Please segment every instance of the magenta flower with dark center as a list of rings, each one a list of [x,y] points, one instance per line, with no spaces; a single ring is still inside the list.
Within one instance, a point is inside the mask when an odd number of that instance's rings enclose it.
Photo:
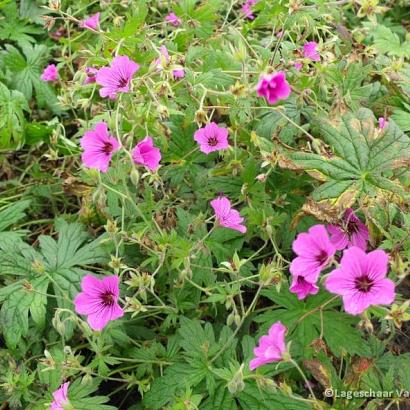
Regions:
[[[64,410],[66,405],[69,403],[68,396],[68,388],[70,383],[68,382],[67,382],[63,384],[53,393],[53,399],[54,399],[50,406],[49,410]]]
[[[341,250],[351,246],[356,246],[364,250],[366,250],[369,237],[369,232],[367,228],[355,214],[351,208],[345,209],[345,212],[340,225],[328,225],[327,229],[330,235],[330,240],[337,250]]]
[[[298,256],[291,262],[290,271],[294,277],[301,276],[309,283],[314,284],[317,282],[320,272],[325,269],[332,259],[336,251],[336,249],[330,240],[326,228],[322,225],[315,225],[310,228],[307,233],[300,233],[294,241],[292,245],[293,250]]]
[[[143,140],[139,142],[133,150],[132,155],[133,161],[137,164],[144,165],[151,170],[154,171],[158,168],[161,157],[160,149],[154,146],[152,137],[148,136],[143,139]]]
[[[139,65],[135,62],[131,60],[126,56],[117,56],[112,61],[109,67],[104,67],[98,70],[96,77],[96,82],[103,87],[99,91],[101,97],[108,97],[111,99],[115,99],[118,93],[124,93],[129,92],[131,80],[133,76],[139,69]]]
[[[325,287],[328,291],[342,296],[345,311],[350,314],[355,315],[361,314],[369,307],[373,305],[385,304],[389,305],[394,301],[395,295],[395,287],[394,282],[386,278],[388,267],[388,255],[382,250],[376,250],[367,254],[360,248],[354,246],[344,251],[339,268],[334,270],[329,274],[324,283]]]
[[[91,275],[86,275],[83,279],[81,283],[82,292],[77,295],[74,301],[76,312],[82,315],[86,315],[88,323],[92,329],[100,331],[106,326],[108,322],[116,319],[122,317],[124,313],[122,308],[118,305],[119,291],[119,277],[114,275],[105,277],[101,280]]]
[[[41,76],[41,79],[44,81],[51,81],[49,82],[56,81],[58,78],[58,70],[55,64],[49,64],[44,70]]]
[[[313,61],[320,61],[320,56],[317,50],[318,45],[316,42],[312,41],[305,44],[304,44],[303,48],[304,52],[303,53],[305,58],[309,59]]]
[[[262,336],[259,340],[258,345],[254,349],[255,358],[251,360],[249,364],[250,370],[253,370],[263,365],[274,362],[282,361],[287,351],[285,343],[285,335],[288,329],[279,321],[271,326],[267,335]]]
[[[240,214],[236,209],[231,208],[231,204],[228,198],[221,196],[211,201],[210,203],[215,212],[215,216],[218,223],[222,226],[231,229],[236,230],[244,234],[247,230],[246,226],[243,225],[244,218],[240,216]]]
[[[263,97],[267,100],[269,104],[275,104],[277,101],[287,99],[291,93],[291,89],[286,79],[286,74],[281,71],[276,73],[270,74],[266,74],[262,76],[257,86],[257,92],[258,96]]]
[[[290,288],[289,287],[290,292],[297,294],[298,299],[301,300],[305,298],[310,294],[317,294],[319,290],[318,286],[314,283],[309,282],[302,276],[297,275],[293,275],[292,278],[292,282]]]
[[[97,13],[80,22],[80,27],[89,29],[96,30],[99,28],[99,22],[100,14],[98,11]]]
[[[82,155],[82,161],[85,167],[99,169],[102,173],[107,171],[111,160],[114,153],[120,149],[120,145],[117,139],[108,134],[108,125],[103,122],[98,122],[93,130],[85,132],[80,141],[80,144],[84,151]]]
[[[212,152],[221,150],[225,149],[229,147],[228,140],[228,130],[223,127],[219,127],[214,121],[204,127],[198,130],[194,134],[194,140],[200,144],[200,149],[203,153],[208,154]]]

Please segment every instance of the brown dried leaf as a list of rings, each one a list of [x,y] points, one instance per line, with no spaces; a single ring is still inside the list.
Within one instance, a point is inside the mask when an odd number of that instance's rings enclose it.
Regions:
[[[331,385],[330,380],[330,375],[328,371],[322,363],[317,359],[311,359],[309,360],[305,360],[303,361],[304,365],[309,371],[315,379],[316,380],[325,388],[329,387]]]
[[[62,184],[63,191],[68,195],[77,196],[86,196],[90,194],[93,188],[89,185],[81,181],[77,178],[73,176],[70,176],[64,180]]]
[[[296,214],[291,223],[291,228],[295,229],[300,220],[303,216],[310,215],[316,218],[318,221],[331,224],[337,224],[340,217],[341,212],[339,207],[335,207],[335,205],[330,201],[315,202],[313,199],[309,198],[302,207],[301,211]]]
[[[349,385],[357,385],[362,377],[369,369],[373,367],[375,360],[370,358],[363,357],[359,357],[354,359],[345,378],[345,383]]]

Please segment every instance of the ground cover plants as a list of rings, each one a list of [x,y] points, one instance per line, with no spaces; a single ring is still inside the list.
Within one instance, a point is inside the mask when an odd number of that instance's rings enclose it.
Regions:
[[[409,299],[410,217],[409,213],[410,159],[410,9],[407,0],[208,0],[155,1],[137,0],[2,0],[0,8],[0,409],[105,410],[116,409],[225,410],[406,409],[410,398]]]

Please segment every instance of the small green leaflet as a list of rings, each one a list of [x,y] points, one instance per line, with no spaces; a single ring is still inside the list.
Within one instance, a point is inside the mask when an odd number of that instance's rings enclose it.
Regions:
[[[3,239],[2,235],[10,234],[10,232],[4,232],[17,222],[22,219],[25,215],[25,211],[30,204],[30,200],[24,200],[15,203],[0,211],[0,238]],[[1,248],[1,243],[0,246]]]
[[[343,194],[350,192],[357,198],[364,194],[375,196],[381,192],[393,193],[400,196],[405,195],[404,190],[398,182],[392,181],[384,176],[384,172],[390,171],[395,161],[410,157],[410,138],[398,128],[394,121],[390,121],[387,127],[382,131],[375,128],[375,118],[370,110],[362,108],[355,113],[349,113],[344,115],[336,127],[326,119],[320,118],[317,121],[318,132],[325,142],[334,148],[334,155],[326,156],[310,153],[290,153],[289,157],[299,166],[305,170],[313,172],[315,177],[325,182],[314,190],[312,195],[314,200],[339,199]]]
[[[14,91],[9,90],[4,84],[0,83],[0,148],[18,147],[23,144],[24,128],[26,122],[24,112],[30,112],[27,100],[21,92],[13,90]]]

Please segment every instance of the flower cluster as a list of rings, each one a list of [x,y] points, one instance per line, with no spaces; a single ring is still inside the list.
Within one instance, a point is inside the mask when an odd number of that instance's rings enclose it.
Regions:
[[[339,223],[326,225],[318,224],[299,234],[292,244],[292,249],[296,256],[288,267],[291,275],[290,291],[301,300],[318,293],[322,282],[326,290],[342,297],[344,309],[348,314],[357,315],[374,305],[391,304],[395,297],[395,284],[387,277],[388,269],[388,254],[381,249],[367,253],[369,238],[369,230],[351,208],[344,211]],[[103,173],[107,172],[116,153],[127,152],[133,166],[143,166],[153,172],[158,171],[162,157],[160,148],[154,145],[154,137],[147,135],[128,151],[116,126],[116,136],[111,135],[108,123],[100,121],[94,124],[94,128],[86,131],[80,140],[82,151],[81,161],[84,167],[95,169]],[[120,277],[114,274],[100,278],[87,274],[81,280],[81,290],[74,299],[75,312],[86,317],[88,324],[93,331],[102,331],[108,323],[124,316],[120,294]],[[99,97],[113,101],[120,100],[122,94],[131,93],[136,85],[132,80],[141,67],[128,56],[116,55],[106,67],[86,67],[84,84],[99,85]],[[262,336],[253,351],[255,357],[248,363],[251,371],[263,365],[284,360],[291,360],[285,338],[287,329],[279,320],[271,326],[267,335]],[[229,129],[207,118],[207,123],[193,133],[192,139],[198,144],[196,149],[212,159],[231,151],[229,140]],[[271,66],[260,78],[256,86],[256,96],[266,99],[267,104],[273,105],[288,98],[292,91],[285,71],[274,71]],[[226,196],[220,194],[209,203],[214,212],[215,227],[227,228],[243,234],[247,233],[245,219]],[[175,65],[175,56],[171,57],[166,45],[161,45],[158,52],[159,56],[149,63],[149,74],[172,73],[172,79],[185,79],[186,67]],[[301,61],[311,66],[311,62],[320,62],[317,42],[311,41],[295,52],[300,60],[293,64],[298,72],[303,66]],[[63,409],[69,405],[68,391],[69,385],[68,381],[54,392],[50,410]],[[100,12],[78,23],[81,27],[98,33],[100,29]],[[51,82],[58,80],[58,70],[54,64],[49,64],[41,75],[42,80]],[[255,18],[252,8],[258,0],[247,0],[242,7],[242,14],[251,21]],[[182,20],[172,12],[165,17],[165,22],[175,27],[181,26]],[[379,118],[380,131],[388,125],[386,118]],[[265,181],[266,174],[256,176],[259,181]],[[285,35],[281,32],[279,40]],[[325,277],[321,283],[321,275]],[[328,272],[334,264],[334,269]]]
[[[371,305],[392,303],[395,297],[394,284],[390,279],[386,279],[388,268],[388,256],[383,250],[377,250],[366,254],[367,244],[369,237],[368,229],[355,214],[353,210],[349,208],[345,212],[339,225],[316,225],[310,228],[307,233],[300,233],[293,243],[293,250],[297,256],[291,263],[290,270],[292,277],[290,291],[297,294],[299,299],[304,299],[310,294],[315,294],[319,291],[318,282],[320,273],[331,265],[337,251],[344,250],[339,267],[329,273],[324,283],[326,289],[331,292],[342,296],[344,305],[345,311],[354,315],[362,313]]]

